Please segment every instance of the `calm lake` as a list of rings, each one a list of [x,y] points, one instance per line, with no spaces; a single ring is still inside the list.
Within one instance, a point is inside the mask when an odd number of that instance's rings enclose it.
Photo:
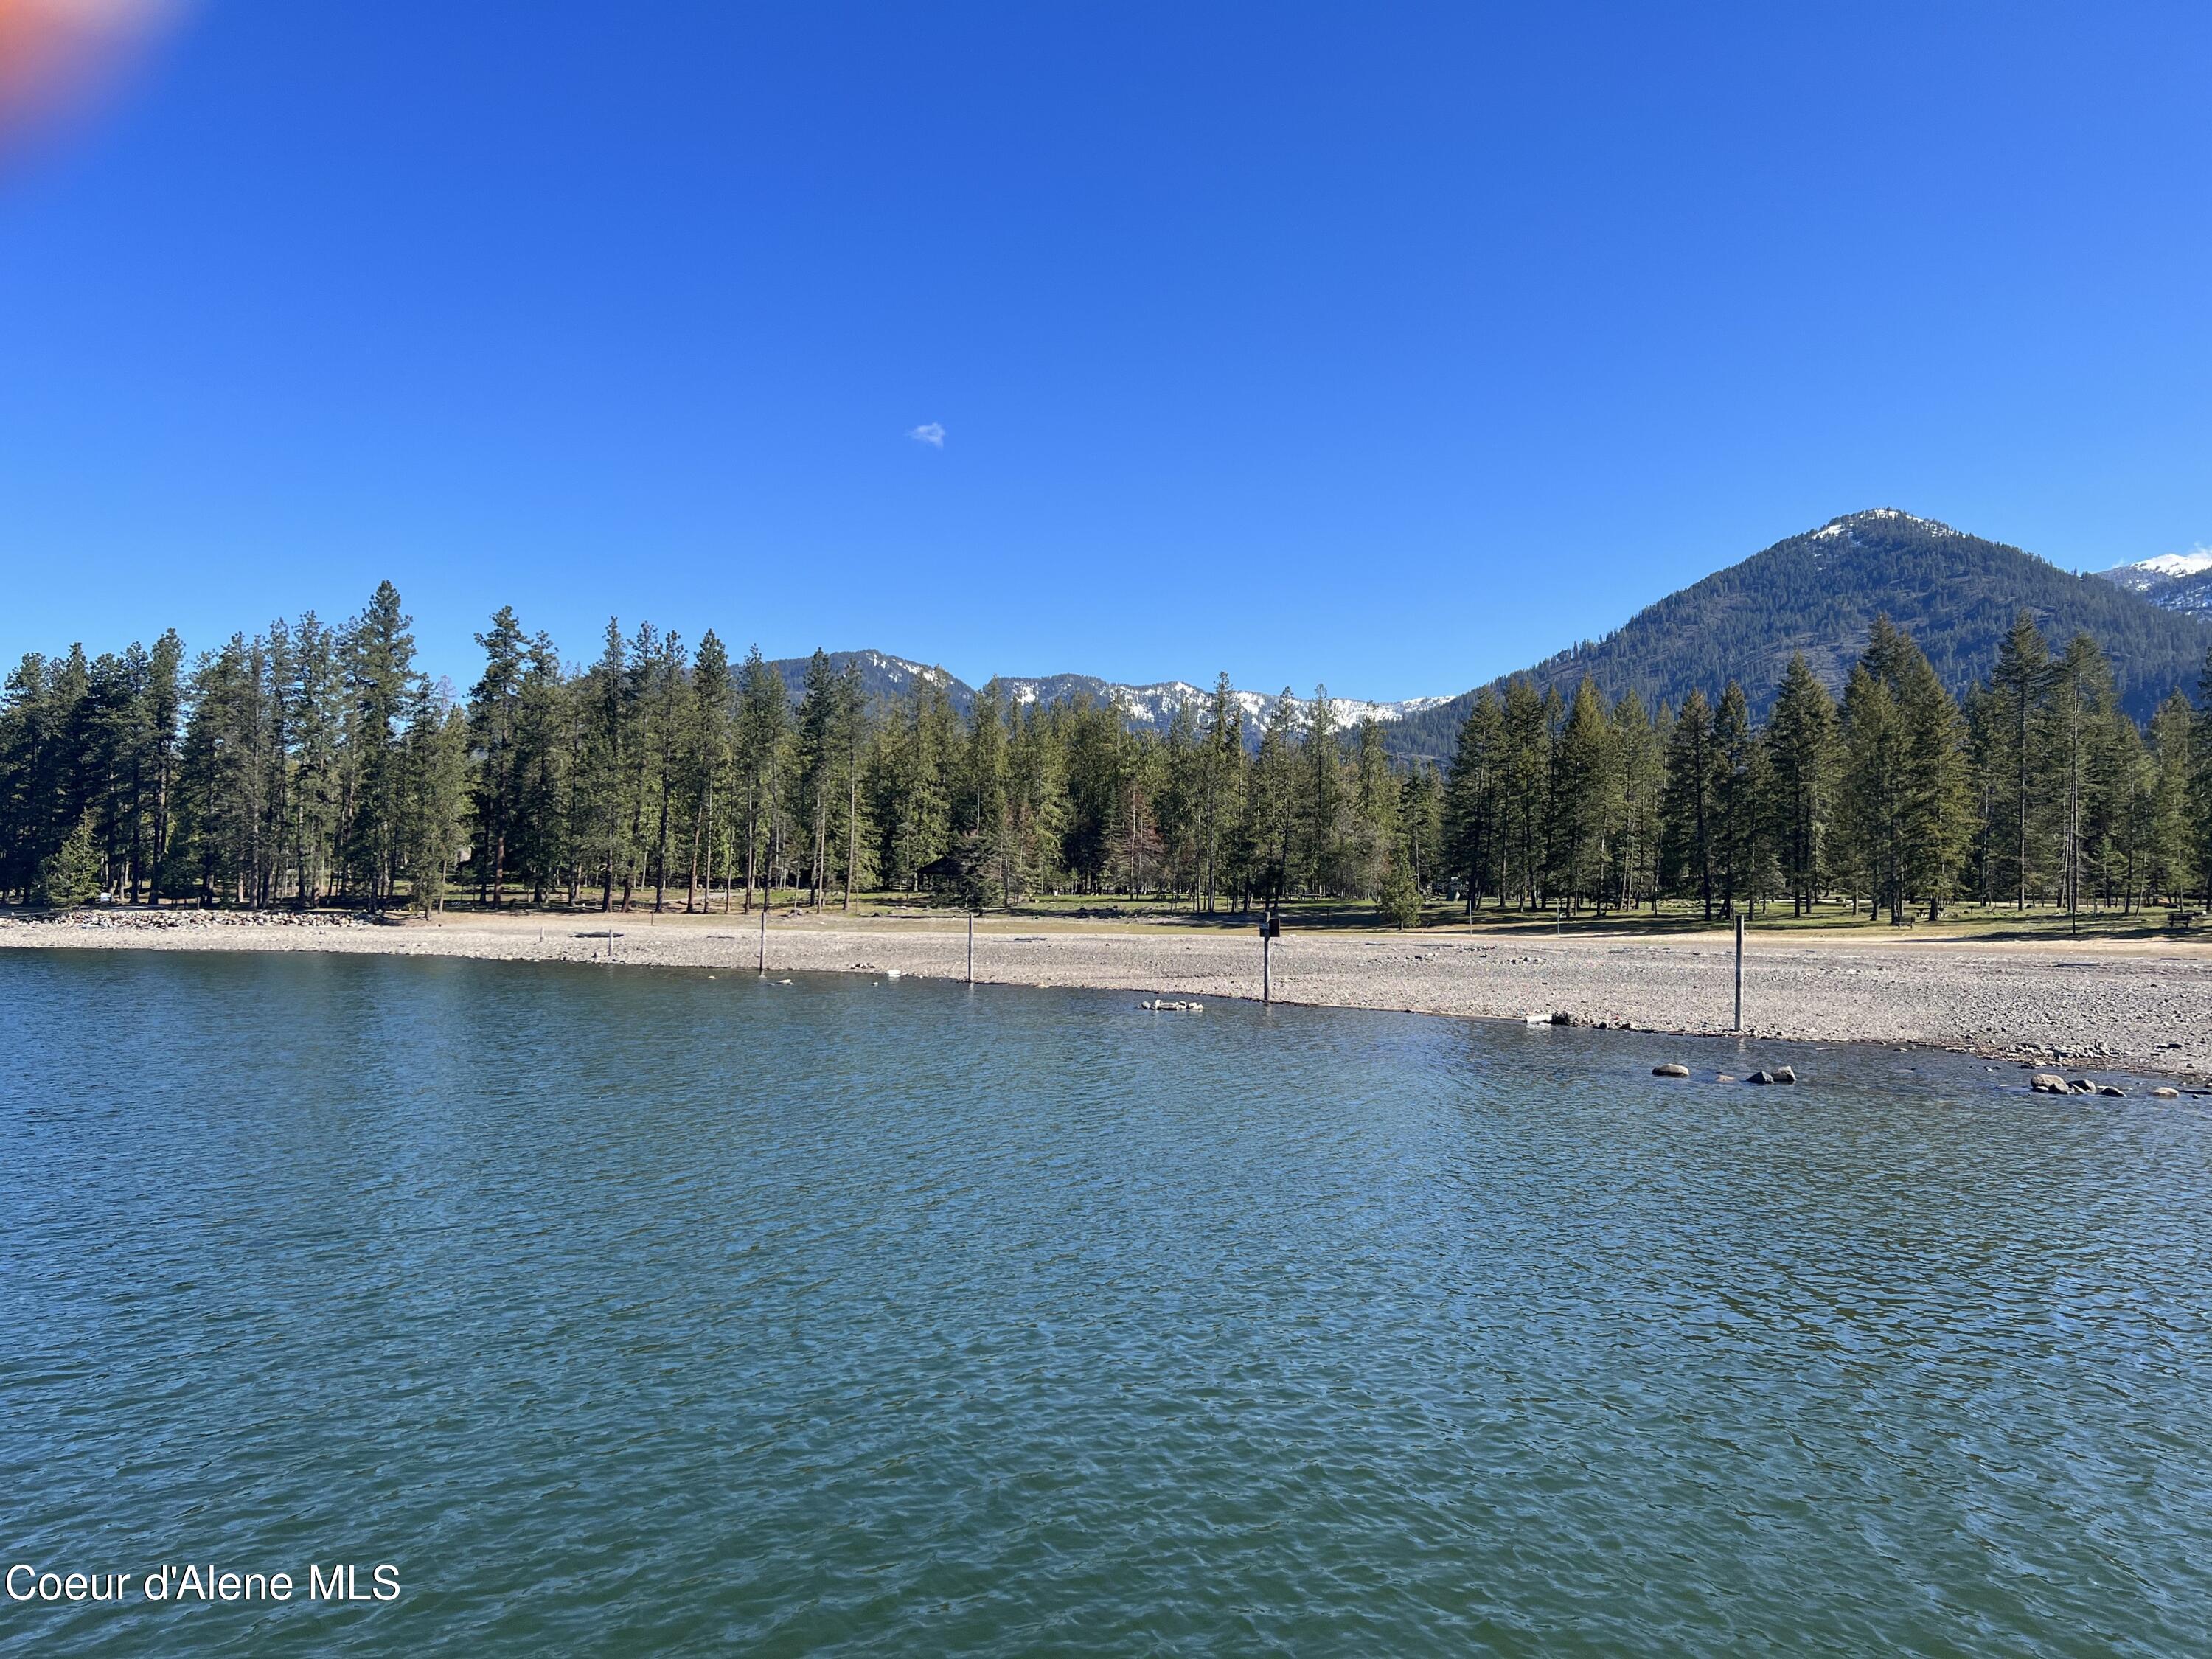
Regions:
[[[866,1654],[2190,1654],[2212,1644],[2212,1120],[2197,1103],[2048,1101],[1999,1091],[2017,1072],[1893,1050],[1761,1048],[1809,1077],[1794,1091],[1654,1080],[1656,1060],[1744,1069],[1726,1043],[1222,1003],[1195,1017],[1140,1013],[1133,995],[378,957],[4,951],[0,969],[0,1565],[100,1572],[193,1564],[244,1573],[393,1563],[404,1589],[393,1604],[147,1605],[0,1607],[0,1650],[73,1653]]]

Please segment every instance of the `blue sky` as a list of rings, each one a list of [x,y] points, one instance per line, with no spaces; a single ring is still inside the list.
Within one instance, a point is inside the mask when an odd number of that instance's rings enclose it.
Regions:
[[[121,645],[174,622],[192,645],[310,608],[343,617],[386,575],[402,588],[429,663],[466,684],[484,615],[504,601],[582,657],[611,612],[787,654],[863,644],[941,662],[963,677],[1073,671],[1394,697],[1454,691],[1610,628],[1660,594],[1843,511],[1894,504],[2087,569],[2212,541],[2209,8],[1160,5],[330,4],[189,7],[107,108],[0,173],[0,652]]]

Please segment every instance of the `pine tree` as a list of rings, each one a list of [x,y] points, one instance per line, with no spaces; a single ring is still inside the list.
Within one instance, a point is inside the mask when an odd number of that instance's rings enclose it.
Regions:
[[[842,908],[850,913],[854,886],[860,878],[860,805],[869,737],[868,709],[865,685],[858,663],[850,661],[838,683],[836,725],[845,811],[845,854],[842,869]]]
[[[1972,817],[1958,710],[1934,670],[1911,640],[1878,617],[1845,693],[1841,813],[1850,865],[1856,878],[1878,906],[1887,905],[1893,922],[1905,922],[1909,901],[1925,898],[1932,921],[1940,919],[1941,905],[1953,894],[1971,836]]]
[[[1243,711],[1233,697],[1228,673],[1219,672],[1202,725],[1193,797],[1196,817],[1194,831],[1200,862],[1198,890],[1201,908],[1209,915],[1216,910],[1225,844],[1231,835],[1240,773],[1243,766]]]
[[[1902,794],[1899,726],[1896,698],[1888,684],[1863,660],[1852,669],[1842,703],[1843,738],[1838,810],[1842,871],[1854,895],[1866,894],[1870,915],[1878,918],[1881,907],[1887,902],[1896,921],[1903,921],[1899,820]]]
[[[1757,749],[1745,695],[1737,683],[1730,680],[1713,714],[1711,735],[1711,844],[1722,896],[1722,916],[1729,917],[1759,892],[1759,876],[1764,853],[1764,817],[1756,757]]]
[[[2194,871],[2191,803],[2193,747],[2191,711],[2187,698],[2178,690],[2156,710],[2151,727],[2152,769],[2148,807],[2148,831],[2145,846],[2145,884],[2147,891],[2162,895],[2179,903]]]
[[[2017,908],[2025,910],[2031,880],[2032,829],[2035,816],[2034,781],[2040,770],[2037,741],[2042,730],[2041,712],[2051,675],[2047,647],[2031,615],[2022,611],[2001,645],[1990,682],[1994,704],[1985,768],[1995,786],[1996,818],[2006,827],[2000,884],[2013,890]]]
[[[471,693],[468,711],[471,740],[478,757],[474,795],[480,900],[501,903],[511,839],[517,822],[520,769],[515,744],[527,647],[512,606],[501,606],[487,631],[476,635],[476,642],[487,653],[484,672]]]
[[[917,677],[880,750],[874,790],[884,873],[887,884],[909,891],[918,888],[921,871],[950,850],[954,766],[959,744],[958,727],[942,686],[940,670]]]
[[[2061,903],[2068,912],[2077,913],[2096,858],[2109,775],[2101,763],[2112,691],[2110,671],[2094,641],[2085,634],[2075,635],[2048,673],[2048,691],[2040,723],[2041,741],[2053,785]]]
[[[350,774],[344,832],[347,864],[353,889],[371,907],[381,908],[393,901],[401,863],[402,739],[412,679],[415,642],[397,590],[387,581],[380,584],[364,612],[348,626],[343,645],[343,672],[349,706],[345,743]]]
[[[842,747],[838,732],[837,682],[826,653],[817,647],[806,669],[796,728],[795,803],[806,838],[808,902],[817,912],[823,905],[830,860],[830,826],[836,799],[836,773]]]
[[[1836,710],[1832,700],[1799,653],[1793,653],[1782,681],[1765,732],[1771,796],[1765,815],[1778,827],[1782,876],[1792,899],[1794,915],[1808,915],[1817,897],[1824,873],[1823,856],[1830,810],[1836,742]]]
[[[1014,847],[1012,869],[1017,890],[1026,892],[1043,889],[1060,880],[1065,863],[1062,839],[1069,816],[1065,756],[1057,725],[1033,703],[1017,715],[1008,742],[1008,832]]]
[[[966,897],[977,910],[995,903],[1011,910],[1018,890],[1012,866],[1015,855],[1008,829],[1009,756],[1006,738],[1007,712],[999,682],[994,678],[973,702],[960,771],[959,854]]]
[[[2198,702],[2195,721],[2195,758],[2192,786],[2194,831],[2192,849],[2197,871],[2197,891],[2208,907],[2212,907],[2212,648],[2208,648],[2198,684]]]
[[[33,895],[34,902],[52,908],[67,909],[83,903],[101,890],[101,857],[94,830],[92,813],[86,811],[60,847],[41,865]]]
[[[1589,898],[1602,915],[1610,873],[1610,838],[1620,816],[1613,724],[1594,681],[1585,677],[1578,684],[1554,750],[1549,819],[1552,875],[1571,916],[1578,899]]]
[[[1926,900],[1929,922],[1940,920],[1942,904],[1953,896],[1971,833],[1972,814],[1958,708],[1929,661],[1909,638],[1900,635],[1894,668],[1894,688],[1903,744],[1902,871],[1908,894]]]
[[[2139,898],[2148,903],[2146,887],[2157,861],[2158,818],[2155,767],[2140,729],[2116,710],[2105,747],[2112,805],[2104,842],[2103,891],[2107,901],[2116,896],[2124,914],[2134,911]],[[2112,887],[2117,878],[2117,896]]]
[[[1420,889],[1407,853],[1401,846],[1391,855],[1378,895],[1378,908],[1388,925],[1401,930],[1418,929],[1422,921],[1422,901]]]
[[[1262,732],[1259,750],[1248,773],[1247,812],[1254,869],[1252,881],[1272,915],[1287,892],[1300,832],[1302,797],[1295,699],[1287,686],[1273,705]]]
[[[180,761],[180,849],[190,861],[200,902],[210,906],[227,898],[240,905],[252,904],[266,895],[262,878],[271,848],[268,836],[268,690],[264,641],[235,634],[221,650],[204,656],[193,671],[191,714]]]
[[[345,708],[339,639],[310,611],[294,632],[288,696],[293,773],[290,794],[294,897],[299,908],[309,908],[337,880],[343,860],[339,833],[343,821],[345,777]]]
[[[426,915],[443,910],[449,880],[467,842],[470,802],[468,779],[470,729],[468,718],[441,687],[418,678],[410,690],[399,788],[400,817],[396,830],[398,869],[407,880],[410,904]]]
[[[1613,707],[1612,716],[1620,819],[1614,842],[1613,886],[1618,905],[1626,910],[1645,900],[1657,904],[1665,781],[1664,738],[1640,699],[1632,691],[1624,694]]]
[[[182,735],[184,645],[174,629],[165,631],[149,653],[143,720],[148,760],[150,823],[145,862],[149,901],[158,904],[161,893],[161,873],[168,858],[178,754]]]
[[[1398,817],[1398,854],[1402,855],[1419,894],[1425,896],[1433,889],[1443,868],[1443,782],[1432,764],[1417,762],[1401,779]]]
[[[1711,712],[1701,692],[1692,690],[1674,718],[1666,752],[1666,777],[1663,802],[1663,860],[1668,886],[1696,894],[1705,921],[1713,920],[1715,817],[1713,784],[1717,771]]]
[[[1505,869],[1504,884],[1517,892],[1521,908],[1536,908],[1543,899],[1542,884],[1548,833],[1546,819],[1551,770],[1552,711],[1526,676],[1517,676],[1508,684],[1503,704],[1499,785],[1503,813],[1501,851]]]
[[[627,648],[618,620],[611,617],[604,630],[601,653],[579,686],[570,757],[572,817],[569,836],[579,865],[578,884],[587,878],[599,888],[601,913],[612,910],[614,884],[630,861],[629,816],[624,799],[633,720],[626,695]]]
[[[1363,719],[1356,728],[1350,808],[1340,862],[1346,892],[1378,896],[1400,853],[1399,810],[1401,786],[1386,749],[1381,724],[1370,717]]]
[[[1299,750],[1304,778],[1300,860],[1309,887],[1316,893],[1340,890],[1346,826],[1345,817],[1347,795],[1335,706],[1325,685],[1316,684],[1312,700],[1306,705]]]
[[[712,908],[714,881],[723,841],[718,808],[726,799],[732,757],[732,730],[734,685],[725,647],[711,628],[702,636],[692,665],[693,711],[682,769],[690,824],[686,913]]]
[[[780,764],[790,720],[789,696],[779,676],[763,662],[757,645],[750,649],[739,676],[735,739],[737,771],[743,796],[742,832],[745,872],[744,910],[751,910],[756,887],[762,887],[762,903],[768,903],[763,881],[779,805]]]
[[[1465,882],[1468,915],[1473,917],[1485,892],[1495,892],[1503,908],[1504,885],[1492,882],[1492,872],[1498,869],[1504,816],[1500,799],[1503,775],[1504,726],[1502,708],[1486,687],[1477,695],[1462,726],[1446,784],[1445,833],[1449,858]]]
[[[554,888],[567,885],[571,904],[576,901],[582,848],[572,841],[569,829],[575,821],[577,776],[573,759],[580,719],[579,689],[564,676],[554,641],[542,631],[529,644],[519,695],[514,739],[514,819],[510,826],[510,860],[516,875],[530,884],[533,903],[544,904]]]

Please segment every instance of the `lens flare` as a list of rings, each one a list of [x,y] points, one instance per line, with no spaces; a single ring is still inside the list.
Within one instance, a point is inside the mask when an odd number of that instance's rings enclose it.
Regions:
[[[12,159],[33,136],[87,105],[114,76],[173,9],[167,0],[0,0],[0,161]]]

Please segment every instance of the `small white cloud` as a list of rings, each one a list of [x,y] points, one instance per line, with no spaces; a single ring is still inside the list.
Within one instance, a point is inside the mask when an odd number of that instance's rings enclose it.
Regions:
[[[907,434],[911,440],[942,450],[945,438],[945,429],[940,422],[930,422],[909,429]]]

